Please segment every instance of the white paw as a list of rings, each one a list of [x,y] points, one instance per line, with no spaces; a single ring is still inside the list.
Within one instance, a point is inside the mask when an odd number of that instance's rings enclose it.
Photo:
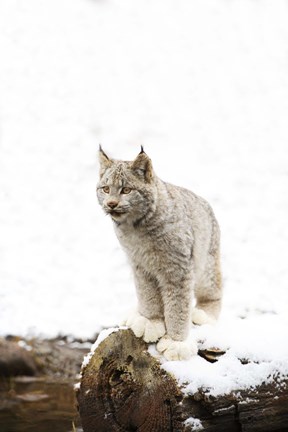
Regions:
[[[143,337],[144,341],[148,343],[151,342],[155,342],[161,338],[166,332],[164,322],[159,319],[154,319],[150,320],[146,318],[137,312],[136,312],[127,319],[126,324],[129,328],[131,328],[136,337]]]
[[[128,322],[130,322],[133,317],[138,313],[136,308],[131,308],[127,310],[126,310],[125,314],[121,320],[119,321],[118,325],[121,326],[128,326]]]
[[[192,309],[192,321],[193,323],[198,325],[209,324],[215,324],[216,322],[216,320],[211,317],[203,310],[195,307],[195,308]]]
[[[198,350],[197,343],[189,341],[176,341],[172,339],[166,335],[160,339],[157,345],[157,350],[164,355],[165,358],[170,361],[181,360],[188,360],[193,356],[197,354]]]

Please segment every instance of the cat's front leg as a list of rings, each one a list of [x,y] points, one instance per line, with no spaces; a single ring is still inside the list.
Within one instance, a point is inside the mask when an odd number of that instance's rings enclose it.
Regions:
[[[187,340],[189,334],[191,318],[191,309],[193,286],[193,278],[191,275],[187,275],[185,279],[181,281],[171,280],[165,284],[161,290],[164,307],[165,322],[167,333],[164,337],[161,338],[157,345],[158,351],[162,353],[167,360],[188,360],[191,356],[196,355],[198,350],[196,342],[190,341]]]
[[[127,319],[125,324],[134,332],[135,336],[143,338],[145,342],[157,342],[166,332],[163,311],[163,305],[157,280],[145,271],[142,267],[138,265],[134,269],[134,273],[138,302],[138,306],[137,311],[133,312]]]

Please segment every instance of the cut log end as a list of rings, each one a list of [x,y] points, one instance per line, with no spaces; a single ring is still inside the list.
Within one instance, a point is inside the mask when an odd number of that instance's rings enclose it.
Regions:
[[[241,430],[247,432],[281,432],[287,430],[288,418],[288,380],[285,378],[262,384],[256,388],[237,390],[231,393],[216,397],[209,396],[201,387],[195,394],[184,394],[173,377],[161,369],[157,360],[151,356],[147,350],[147,344],[140,338],[136,338],[130,330],[120,330],[111,334],[99,344],[87,365],[82,370],[82,377],[80,386],[77,392],[78,405],[84,432],[130,432],[134,431],[143,432],[172,432],[204,430],[211,432],[237,432]],[[223,353],[214,348],[201,353],[206,360],[214,362]]]
[[[87,366],[83,369],[81,383],[77,396],[82,425],[85,432],[106,431],[138,431],[142,432],[179,431],[183,430],[183,423],[179,413],[178,404],[182,397],[179,389],[175,380],[161,369],[158,362],[147,351],[147,345],[140,339],[135,337],[130,330],[122,330],[112,334],[100,344]]]

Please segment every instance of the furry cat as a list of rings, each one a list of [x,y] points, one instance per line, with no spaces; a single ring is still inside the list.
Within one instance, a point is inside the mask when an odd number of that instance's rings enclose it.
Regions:
[[[214,322],[220,313],[222,292],[219,249],[220,231],[212,209],[206,201],[189,190],[167,183],[159,179],[154,172],[151,161],[141,146],[141,151],[134,161],[113,160],[106,155],[100,146],[99,152],[100,172],[100,180],[97,189],[98,200],[105,213],[111,216],[118,239],[128,256],[133,270],[138,298],[138,310],[127,319],[126,325],[130,327],[137,337],[142,337],[147,342],[158,342],[157,349],[169,360],[180,360],[189,358],[197,353],[197,344],[186,340],[192,322],[199,324]],[[194,295],[196,299],[196,307],[192,309],[192,304]]]

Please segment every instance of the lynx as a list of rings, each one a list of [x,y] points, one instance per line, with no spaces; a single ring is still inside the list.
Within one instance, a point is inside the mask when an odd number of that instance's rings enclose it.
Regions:
[[[99,146],[100,178],[97,188],[97,198],[105,213],[111,216],[116,234],[131,263],[134,276],[138,301],[138,309],[124,322],[132,330],[137,337],[142,337],[147,342],[157,342],[157,349],[168,360],[186,360],[197,353],[197,343],[186,340],[192,323],[197,324],[212,323],[217,319],[220,312],[222,294],[219,245],[220,235],[219,227],[210,205],[202,198],[188,190],[165,182],[158,178],[153,169],[151,160],[141,147],[141,151],[134,161],[111,160]],[[193,308],[194,297],[197,305]]]

